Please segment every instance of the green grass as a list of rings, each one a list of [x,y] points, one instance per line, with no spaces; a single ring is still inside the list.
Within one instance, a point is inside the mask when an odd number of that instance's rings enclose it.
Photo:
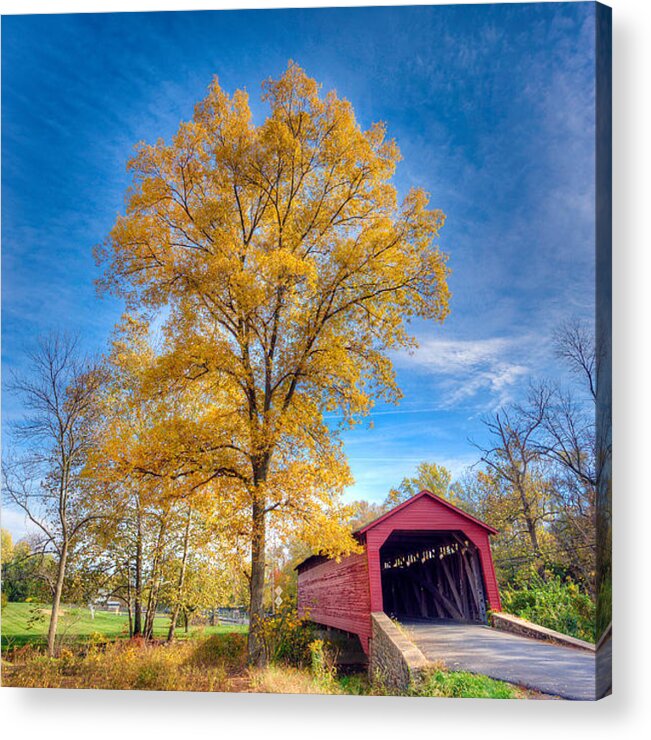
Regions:
[[[414,697],[517,699],[525,698],[525,692],[518,687],[507,683],[492,679],[486,676],[462,671],[450,671],[442,669],[434,669],[417,682],[413,683],[407,691],[398,693],[390,691],[380,683],[374,685],[370,684],[365,674],[357,674],[341,676],[335,680],[340,693],[356,695],[394,695]]]
[[[409,692],[408,696],[427,697],[476,698],[507,699],[522,698],[522,691],[517,687],[507,683],[493,679],[483,675],[460,671],[447,671],[439,669],[433,671],[420,682],[414,685]]]
[[[3,651],[12,647],[20,647],[28,643],[35,644],[43,644],[46,640],[50,610],[49,605],[41,605],[29,603],[9,603],[2,610],[1,632]],[[58,632],[60,640],[81,641],[97,635],[110,639],[128,637],[128,618],[126,614],[118,614],[96,611],[93,619],[88,608],[64,608],[59,619]],[[187,636],[182,627],[176,629],[176,636],[180,638],[237,632],[244,633],[248,630],[244,625],[224,625],[199,627],[191,626]],[[169,617],[156,617],[154,624],[154,636],[166,638],[169,627]]]

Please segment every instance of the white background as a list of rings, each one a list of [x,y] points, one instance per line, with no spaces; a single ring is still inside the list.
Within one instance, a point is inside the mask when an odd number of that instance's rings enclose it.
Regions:
[[[614,44],[614,496],[615,537],[614,696],[597,703],[332,697],[0,689],[0,734],[4,738],[92,740],[143,738],[262,738],[300,738],[306,740],[378,737],[405,740],[446,736],[458,740],[466,734],[483,738],[607,738],[617,740],[648,737],[651,724],[651,653],[649,646],[651,611],[651,483],[650,476],[651,376],[649,358],[651,327],[651,239],[648,231],[651,218],[651,125],[649,92],[651,88],[651,2],[647,0],[609,0],[613,10]],[[1,14],[36,12],[68,12],[324,6],[328,2],[169,2],[165,0],[66,0],[0,0]],[[401,4],[335,1],[336,6]]]

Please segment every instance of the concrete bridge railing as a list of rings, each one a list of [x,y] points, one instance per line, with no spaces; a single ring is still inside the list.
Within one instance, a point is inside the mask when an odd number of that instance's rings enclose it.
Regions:
[[[490,618],[490,623],[493,628],[519,635],[549,642],[556,644],[580,649],[594,653],[596,648],[594,644],[561,633],[512,615],[500,612],[493,612]]]
[[[371,616],[372,626],[372,636],[370,641],[369,662],[369,675],[371,680],[375,682],[381,681],[387,688],[402,691],[406,690],[412,681],[418,680],[429,664],[426,658],[417,646],[413,644],[400,628],[383,612],[372,612]]]

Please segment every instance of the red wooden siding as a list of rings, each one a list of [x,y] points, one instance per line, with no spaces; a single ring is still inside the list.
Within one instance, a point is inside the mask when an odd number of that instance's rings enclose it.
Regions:
[[[311,621],[353,633],[358,635],[364,650],[368,651],[368,640],[371,634],[369,582],[366,553],[350,555],[337,563],[334,559],[312,565],[306,565],[304,569],[299,566],[298,610],[301,616],[308,615]]]
[[[489,609],[501,611],[500,597],[490,550],[489,534],[497,533],[494,529],[427,491],[423,491],[358,531],[357,536],[365,546],[364,553],[343,558],[338,564],[335,560],[308,559],[298,566],[298,606],[301,617],[306,615],[314,622],[357,634],[364,650],[368,652],[368,642],[371,635],[371,612],[383,611],[383,604],[380,559],[380,548],[394,531],[460,531],[478,547]]]

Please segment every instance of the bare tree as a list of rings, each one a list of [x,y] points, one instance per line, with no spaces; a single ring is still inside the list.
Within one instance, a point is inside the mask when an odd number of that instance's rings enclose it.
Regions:
[[[594,333],[586,323],[575,318],[563,323],[554,334],[554,352],[578,379],[578,384],[567,390],[559,384],[544,383],[546,391],[543,397],[535,388],[530,395],[527,412],[531,418],[542,418],[542,423],[534,441],[534,448],[556,467],[554,493],[559,512],[558,522],[563,530],[558,533],[570,558],[583,572],[584,580],[594,591],[596,495],[602,473],[603,458],[598,453],[596,414],[597,392],[597,373],[599,365],[599,353],[596,347]]]
[[[494,442],[492,447],[480,448],[482,455],[482,461],[505,481],[519,502],[519,514],[525,526],[534,558],[538,560],[542,557],[542,553],[538,535],[539,526],[550,514],[545,504],[547,487],[542,491],[537,469],[540,459],[540,453],[533,441],[544,423],[543,410],[546,406],[550,390],[541,385],[538,390],[537,408],[542,411],[536,415],[516,406],[498,411],[491,417],[483,420]]]
[[[103,373],[97,363],[81,356],[76,339],[58,334],[53,334],[40,340],[36,349],[27,355],[29,369],[24,373],[14,375],[8,387],[20,400],[25,415],[14,426],[14,434],[20,450],[19,456],[3,460],[2,473],[4,495],[9,504],[21,509],[39,534],[40,551],[53,553],[57,563],[56,579],[53,585],[53,601],[48,633],[48,654],[54,655],[56,632],[67,564],[84,528],[98,517],[92,502],[92,483],[81,474],[92,439],[92,431],[96,413],[95,401],[102,384]]]
[[[569,369],[578,376],[581,382],[586,384],[587,389],[593,400],[596,400],[597,392],[597,377],[600,355],[597,351],[594,335],[587,323],[573,317],[559,326],[553,335],[554,352],[557,357],[564,360]]]
[[[482,460],[505,481],[510,490],[519,496],[521,514],[526,526],[534,556],[539,557],[540,551],[536,528],[543,521],[581,580],[594,594],[596,495],[602,473],[603,457],[599,455],[596,423],[597,377],[599,355],[590,325],[577,319],[570,319],[553,332],[554,352],[578,381],[567,388],[557,382],[546,380],[531,383],[526,401],[501,410],[485,421],[494,443],[493,447],[482,448]],[[531,469],[537,470],[537,485],[532,485]],[[546,492],[542,503],[537,497],[538,489]]]

